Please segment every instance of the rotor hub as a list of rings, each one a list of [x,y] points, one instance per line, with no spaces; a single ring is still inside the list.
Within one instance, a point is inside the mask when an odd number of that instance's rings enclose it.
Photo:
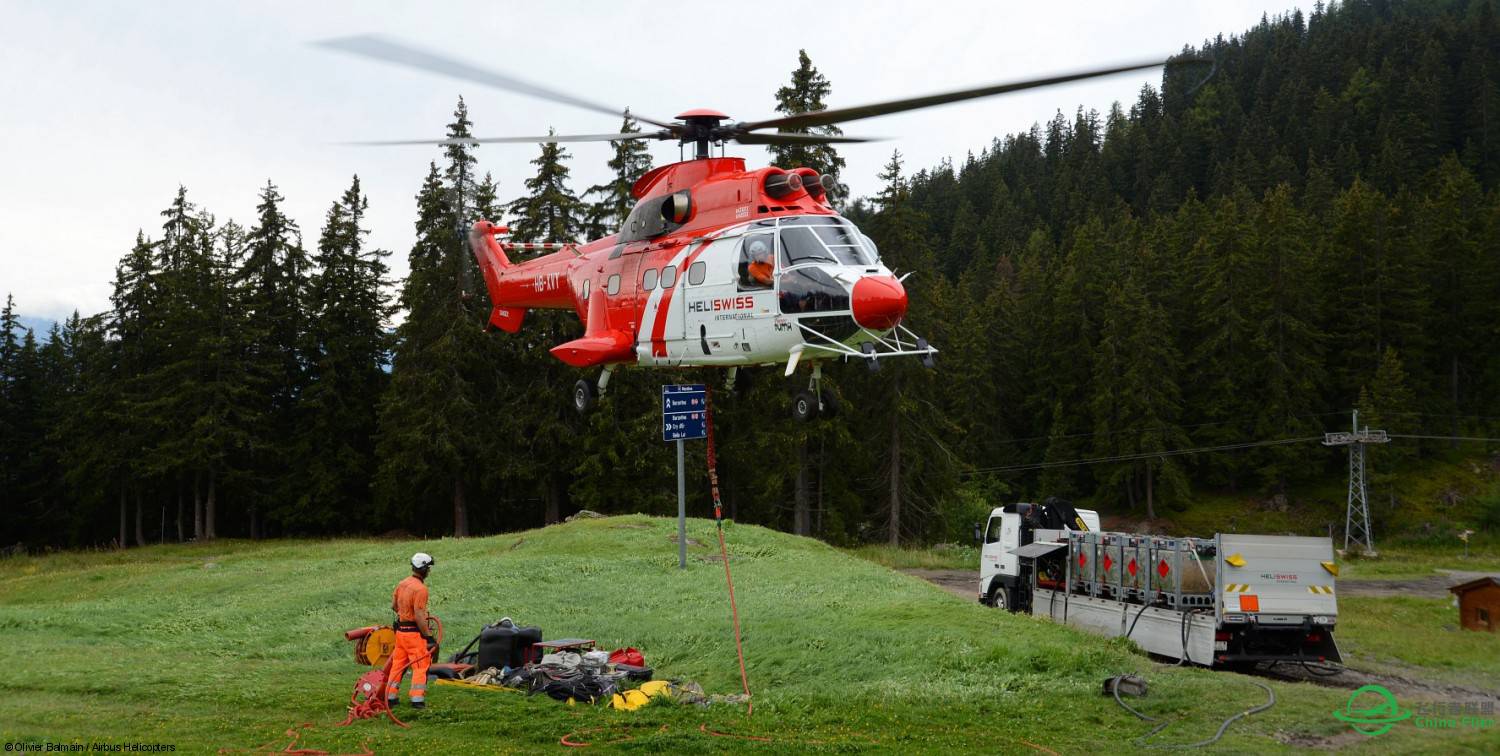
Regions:
[[[695,143],[695,159],[706,159],[710,157],[709,144],[724,141],[724,136],[719,127],[720,123],[730,117],[721,112],[706,108],[694,108],[678,115],[677,119],[684,123],[678,138],[680,144]]]

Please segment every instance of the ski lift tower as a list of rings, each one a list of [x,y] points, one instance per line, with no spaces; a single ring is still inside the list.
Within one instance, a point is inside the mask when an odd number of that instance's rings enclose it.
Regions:
[[[1377,556],[1374,544],[1368,502],[1368,492],[1366,476],[1365,449],[1366,445],[1388,443],[1390,439],[1385,430],[1371,430],[1367,427],[1361,429],[1358,422],[1358,411],[1354,410],[1352,431],[1326,433],[1323,445],[1328,446],[1344,446],[1348,448],[1349,460],[1349,479],[1346,517],[1344,550],[1347,552],[1352,544],[1360,546],[1366,555]]]

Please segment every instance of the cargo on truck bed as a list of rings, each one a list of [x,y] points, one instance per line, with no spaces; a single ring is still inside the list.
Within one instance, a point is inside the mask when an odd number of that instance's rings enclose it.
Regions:
[[[996,508],[978,535],[982,543],[978,601],[995,607],[1042,616],[1105,635],[1128,637],[1149,652],[1203,665],[1246,666],[1268,661],[1341,662],[1333,635],[1337,618],[1333,546],[1327,537],[1219,534],[1207,539],[1099,531],[1098,513],[1051,498],[1043,504],[1020,503]]]

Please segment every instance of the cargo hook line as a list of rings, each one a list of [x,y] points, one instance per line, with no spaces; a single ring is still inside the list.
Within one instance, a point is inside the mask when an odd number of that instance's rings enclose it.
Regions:
[[[715,523],[721,550],[721,558],[724,566],[737,653],[743,689],[747,705],[747,717],[753,715],[753,702],[749,687],[742,645],[740,627],[728,554],[723,531],[723,519],[714,442],[714,428],[712,406],[712,387],[705,386],[706,449],[707,465],[714,508]]]

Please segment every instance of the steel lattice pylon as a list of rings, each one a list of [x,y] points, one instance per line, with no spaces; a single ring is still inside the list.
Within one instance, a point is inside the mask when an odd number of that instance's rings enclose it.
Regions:
[[[1344,551],[1348,551],[1352,544],[1360,547],[1365,554],[1373,556],[1377,554],[1374,543],[1372,522],[1369,511],[1365,448],[1367,444],[1388,443],[1390,439],[1385,430],[1360,429],[1358,422],[1358,411],[1354,410],[1352,432],[1325,433],[1324,446],[1347,446],[1349,456],[1349,472]]]

